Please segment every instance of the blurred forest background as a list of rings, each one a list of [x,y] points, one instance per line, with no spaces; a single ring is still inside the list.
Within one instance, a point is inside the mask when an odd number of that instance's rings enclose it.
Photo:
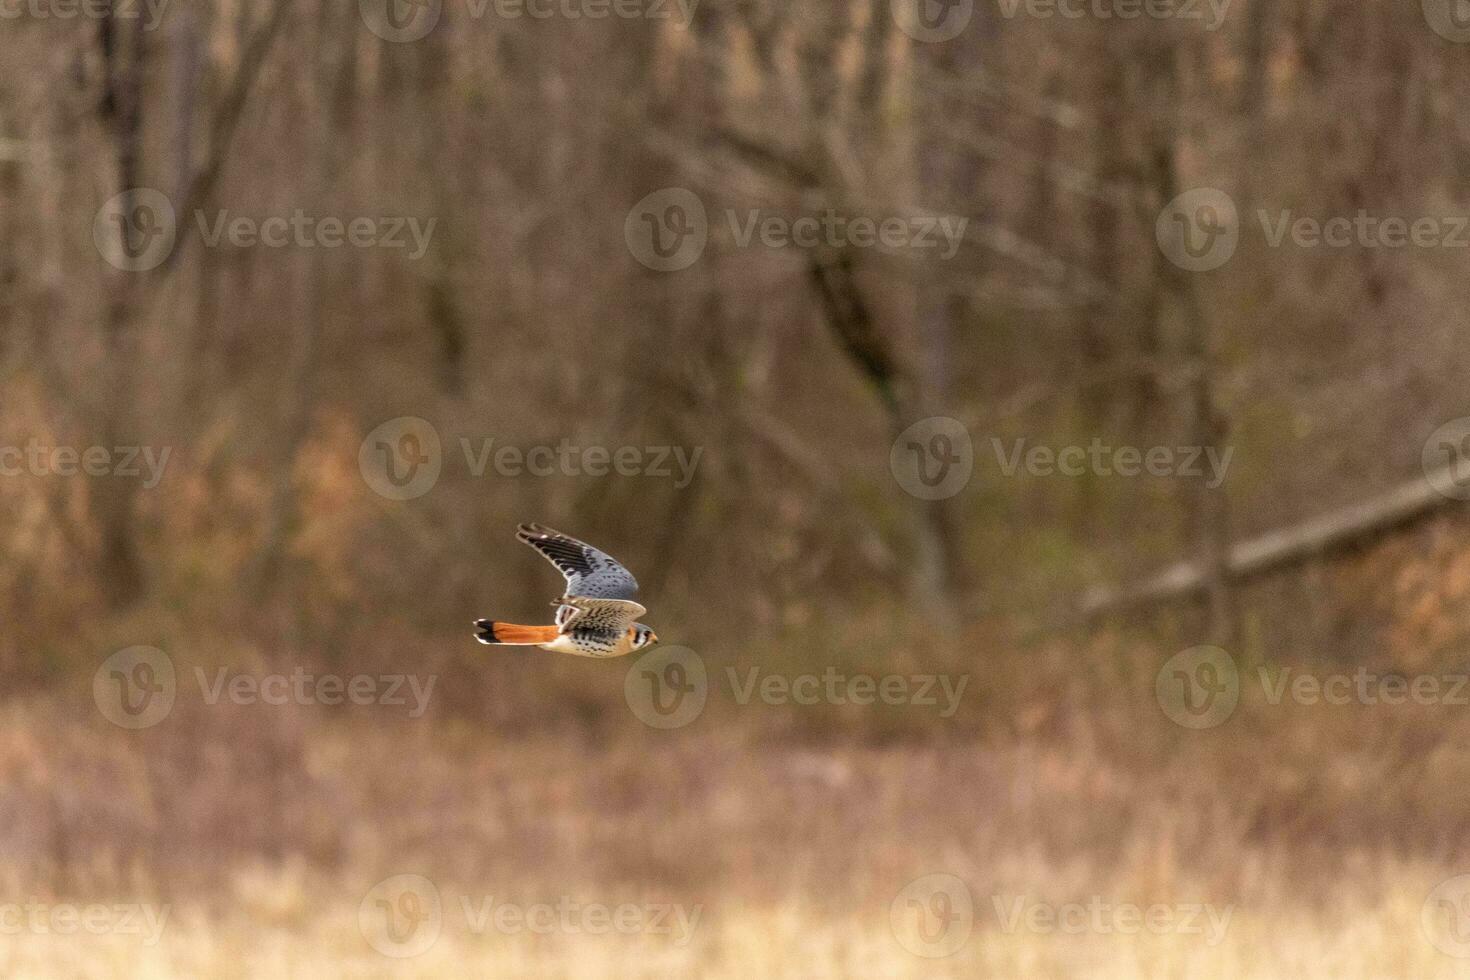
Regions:
[[[22,471],[0,477],[0,666],[8,693],[0,712],[0,901],[169,902],[175,917],[156,948],[126,937],[4,936],[0,958],[16,974],[458,973],[790,975],[1451,976],[1463,963],[1426,938],[1420,908],[1436,884],[1470,869],[1470,722],[1454,704],[1275,705],[1247,678],[1235,717],[1208,732],[1175,726],[1153,696],[1159,666],[1183,648],[1219,643],[1242,669],[1450,676],[1469,669],[1470,527],[1450,496],[1418,492],[1433,433],[1470,412],[1465,215],[1470,209],[1470,57],[1449,2],[1165,4],[1173,15],[1112,16],[1127,0],[1068,8],[1006,2],[701,0],[696,4],[562,2],[543,17],[458,1],[99,3],[0,3],[0,446],[168,450],[161,480]],[[711,675],[710,708],[678,732],[649,729],[624,703],[628,667],[474,646],[477,615],[536,623],[562,583],[512,536],[517,521],[542,521],[600,545],[636,571],[658,635],[699,653]],[[445,936],[418,959],[381,957],[357,932],[357,903],[379,879],[411,869],[451,893],[702,902],[705,920],[686,949],[655,938]],[[373,706],[206,704],[192,688],[193,670],[413,673],[439,682],[421,719]],[[996,925],[990,895],[1233,905],[1228,938],[1007,932]],[[954,716],[908,706],[738,704],[722,683],[726,670],[969,676]],[[947,960],[913,955],[891,935],[888,903],[914,878],[943,870],[975,892],[976,934]],[[1018,439],[1027,446],[1192,447],[1231,455],[1225,477],[1005,471]],[[134,644],[165,650],[181,674],[173,713],[141,732],[114,727],[92,702],[99,663]],[[218,219],[400,217],[432,231],[426,248],[270,246],[211,236]],[[679,448],[693,476],[476,473],[471,457],[499,447]],[[770,248],[748,220],[965,218],[955,249],[832,241]],[[377,493],[360,456],[370,432],[402,416],[427,420],[442,442],[438,482],[412,500]],[[921,500],[889,464],[911,425],[953,418],[971,435],[972,478],[942,500]],[[1238,212],[1234,254],[1203,272],[1174,261],[1159,228],[1178,195],[1206,187]],[[638,246],[642,202],[668,188],[694,195],[707,213],[707,244],[685,267],[662,270]],[[1272,242],[1279,216],[1353,219],[1362,212],[1450,229],[1432,246]],[[135,215],[143,187],[170,202],[177,237],[147,270],[119,269],[107,202]],[[1183,588],[1134,588],[1180,562]]]

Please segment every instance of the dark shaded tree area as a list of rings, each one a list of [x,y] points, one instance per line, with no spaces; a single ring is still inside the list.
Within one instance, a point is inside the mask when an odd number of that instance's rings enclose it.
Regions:
[[[893,603],[944,632],[990,614],[1054,626],[1086,585],[1129,579],[1186,556],[1212,567],[1207,630],[1227,634],[1236,615],[1222,569],[1229,542],[1365,497],[1416,473],[1425,438],[1466,409],[1463,248],[1272,241],[1281,218],[1453,218],[1463,213],[1465,52],[1403,5],[1232,4],[1218,27],[1181,19],[1044,18],[982,3],[952,40],[920,42],[877,0],[823,6],[730,0],[670,18],[510,19],[451,3],[423,39],[389,43],[354,4],[194,5],[145,19],[7,21],[0,84],[0,445],[169,449],[162,480],[22,474],[3,478],[5,663],[26,669],[67,652],[63,629],[100,605],[120,616],[157,607],[323,642],[385,619],[432,632],[507,594],[528,609],[544,600],[537,570],[507,557],[516,520],[543,520],[619,550],[693,641],[811,626]],[[1030,446],[1231,448],[1229,476],[1006,473],[1017,439]],[[932,502],[907,493],[888,467],[893,443],[917,421],[956,418],[972,436],[974,474],[963,491]],[[422,417],[440,436],[442,471],[431,492],[402,502],[376,494],[358,465],[363,439],[383,421]],[[1183,269],[1158,242],[1160,216],[1178,195],[1203,187],[1224,192],[1239,213],[1235,254],[1209,271]],[[243,243],[216,229],[295,217],[419,223],[427,247]],[[660,272],[639,259],[639,202],[678,187],[702,204],[707,244],[686,268]],[[830,215],[917,228],[966,219],[952,249],[819,235],[814,244],[773,243],[760,228]],[[505,446],[641,451],[638,475],[474,471]],[[97,216],[136,218],[145,187],[171,202],[178,239],[156,268],[127,272],[104,258],[144,229]],[[646,471],[675,447],[697,462],[687,483]]]

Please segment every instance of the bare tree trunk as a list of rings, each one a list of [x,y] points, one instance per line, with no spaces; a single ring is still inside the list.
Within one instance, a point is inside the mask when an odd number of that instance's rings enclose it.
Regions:
[[[1266,93],[1270,44],[1268,32],[1270,14],[1275,5],[1268,0],[1249,0],[1246,12],[1244,66],[1244,76],[1242,80],[1240,110],[1246,125],[1245,146],[1260,146],[1265,133]],[[1245,168],[1242,173],[1240,205],[1241,213],[1249,213],[1253,192],[1251,168]]]
[[[880,328],[857,282],[851,251],[837,249],[813,254],[810,276],[824,307],[826,320],[840,346],[876,392],[888,421],[891,438],[896,439],[914,421],[928,415],[917,384],[900,365],[891,340]],[[960,624],[955,584],[962,561],[962,545],[944,501],[914,500],[917,562],[909,584],[914,602],[927,609],[945,631],[954,632]]]
[[[421,55],[416,93],[423,118],[428,121],[429,135],[419,146],[419,171],[427,176],[433,191],[433,214],[453,215],[456,188],[453,183],[455,173],[453,141],[459,139],[445,109],[453,103],[448,84],[452,73],[454,50],[447,42],[449,31],[443,25],[418,43]],[[441,390],[450,394],[461,394],[465,387],[466,326],[457,294],[455,272],[460,251],[453,221],[440,228],[441,239],[424,263],[429,269],[424,287],[426,318],[438,341],[437,365]]]
[[[1166,290],[1182,321],[1184,344],[1182,354],[1188,368],[1187,402],[1192,445],[1220,454],[1228,437],[1228,422],[1215,400],[1215,369],[1211,352],[1209,319],[1199,293],[1199,275],[1166,261],[1160,264]],[[1204,575],[1208,634],[1211,642],[1225,646],[1235,640],[1235,627],[1229,576],[1230,544],[1229,516],[1225,482],[1212,490],[1204,472],[1190,483],[1188,534],[1197,552]],[[1175,114],[1180,103],[1179,48],[1157,50],[1156,98],[1153,104],[1160,116],[1155,125],[1154,170],[1160,205],[1173,200],[1180,192],[1177,156],[1179,125]]]
[[[19,292],[21,285],[17,240],[19,228],[13,203],[19,200],[21,181],[20,151],[7,152],[11,142],[5,129],[0,126],[0,201],[8,202],[6,207],[0,207],[0,369],[11,354],[12,334],[20,305]]]
[[[931,414],[956,414],[946,408],[951,399],[956,330],[967,324],[973,317],[968,298],[953,288],[948,276],[925,272],[917,287],[919,362],[910,397],[899,408],[899,417],[892,420],[895,437],[910,424]],[[916,501],[919,551],[914,590],[931,596],[930,605],[951,629],[958,625],[958,600],[969,584],[963,550],[962,506],[955,500]],[[922,138],[916,141],[918,157],[915,163],[918,190],[925,206],[940,212],[954,208],[965,214],[976,209],[975,201],[983,197],[984,163],[977,153]],[[919,56],[921,71],[951,82],[963,79],[967,64],[981,60],[978,53],[965,49],[960,39],[944,45],[926,46]],[[923,105],[926,100],[939,100],[929,109],[943,119],[966,114],[958,87],[942,86],[934,93],[917,87],[909,94],[913,105]],[[968,44],[982,44],[987,32],[978,28],[964,37]],[[875,125],[882,122],[875,113]]]
[[[133,194],[140,186],[143,126],[143,92],[148,50],[142,18],[129,20],[114,11],[99,22],[99,42],[104,74],[104,90],[98,107],[103,123],[113,135],[115,180],[119,193],[128,194],[116,232],[121,246],[117,254],[128,254],[126,221],[134,212]],[[135,314],[138,296],[139,272],[112,271],[109,276],[108,300],[104,320],[104,380],[96,408],[96,432],[103,446],[112,447],[138,442],[132,390],[137,344]],[[105,595],[111,607],[122,608],[136,601],[143,591],[143,573],[136,538],[135,482],[111,479],[91,482],[89,491],[99,537],[98,561]]]

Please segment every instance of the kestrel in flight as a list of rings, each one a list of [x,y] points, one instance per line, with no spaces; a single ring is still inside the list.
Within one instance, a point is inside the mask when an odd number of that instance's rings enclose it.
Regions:
[[[529,626],[484,619],[475,621],[479,643],[541,647],[546,650],[594,658],[622,657],[659,641],[652,629],[635,621],[648,610],[632,599],[639,587],[633,575],[611,556],[583,542],[538,524],[521,524],[516,537],[537,550],[560,570],[567,582],[565,594],[551,604],[558,606],[555,625]]]

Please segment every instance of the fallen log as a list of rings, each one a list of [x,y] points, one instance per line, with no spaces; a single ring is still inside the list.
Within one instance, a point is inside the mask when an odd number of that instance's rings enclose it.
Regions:
[[[1417,522],[1440,510],[1465,502],[1435,487],[1463,487],[1470,494],[1470,460],[1460,459],[1443,469],[1403,484],[1372,499],[1337,509],[1232,545],[1226,570],[1232,585],[1337,552],[1359,548],[1383,534]],[[1193,597],[1205,591],[1205,571],[1198,562],[1183,561],[1135,584],[1114,587],[1096,586],[1086,591],[1079,604],[1081,617],[1088,620],[1152,604]]]

